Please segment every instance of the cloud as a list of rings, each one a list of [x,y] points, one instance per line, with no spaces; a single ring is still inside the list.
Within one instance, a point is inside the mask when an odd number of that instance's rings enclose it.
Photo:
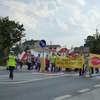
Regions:
[[[57,25],[62,29],[62,31],[66,32],[65,33],[69,31],[69,29],[68,24],[60,20],[56,20]]]
[[[0,3],[0,16],[4,17],[5,16],[9,15],[9,11],[11,9],[6,5],[5,4],[2,0]],[[6,11],[5,12],[5,10],[6,10]]]
[[[68,43],[69,48],[72,45],[78,46],[84,44],[84,38],[91,33],[91,31],[95,32],[95,28],[100,22],[100,13],[99,6],[96,5],[96,1],[95,4],[90,0],[49,0],[0,0],[0,16],[10,16],[10,18],[18,21],[21,23],[23,23],[26,29],[26,37],[29,38],[39,39],[44,38],[48,40],[46,41],[54,41],[55,43],[59,43],[65,45],[63,44]],[[70,44],[69,42],[70,40]]]
[[[83,7],[84,5],[85,7],[86,2],[85,4],[85,0],[78,0],[79,5]]]
[[[59,6],[62,7],[67,7],[72,8],[77,7],[81,8],[85,6],[85,0],[56,0]]]

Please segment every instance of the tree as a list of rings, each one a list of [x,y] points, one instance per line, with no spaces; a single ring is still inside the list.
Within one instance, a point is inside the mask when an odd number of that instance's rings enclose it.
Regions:
[[[94,34],[97,36],[91,36],[87,36],[87,39],[85,39],[85,44],[84,45],[85,47],[89,47],[90,49],[90,51],[91,53],[100,54],[100,36],[98,36],[96,35],[98,34]]]
[[[21,40],[21,38],[26,34],[23,33],[25,29],[23,28],[23,24],[19,24],[19,23],[9,19],[9,17],[4,17],[6,18],[0,17],[0,63],[1,61],[0,65],[2,63],[7,55],[8,50],[11,48],[12,48],[12,46],[16,43]]]
[[[19,23],[12,20],[9,20],[9,17],[4,17],[6,18],[0,18],[0,49],[9,48],[13,46],[16,42],[20,41],[23,36],[24,36],[23,31],[26,29],[23,28],[23,24],[19,24]]]

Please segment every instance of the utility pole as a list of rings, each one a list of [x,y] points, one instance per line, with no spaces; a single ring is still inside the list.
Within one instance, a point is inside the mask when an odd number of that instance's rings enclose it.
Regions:
[[[98,27],[100,27],[100,24],[97,24],[96,27],[96,37],[94,38],[98,39],[99,38],[99,34]]]
[[[99,33],[97,28],[96,31],[96,39],[98,39]]]

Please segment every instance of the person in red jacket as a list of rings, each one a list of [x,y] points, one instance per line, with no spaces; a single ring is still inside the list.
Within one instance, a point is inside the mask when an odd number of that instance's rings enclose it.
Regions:
[[[49,60],[48,55],[46,55],[45,60],[45,70],[48,71],[49,71]]]

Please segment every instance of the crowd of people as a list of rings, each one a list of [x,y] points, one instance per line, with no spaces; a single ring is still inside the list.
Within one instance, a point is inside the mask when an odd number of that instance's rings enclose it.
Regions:
[[[39,54],[36,56],[30,52],[25,52],[25,53],[22,58],[15,56],[14,52],[10,52],[7,62],[7,65],[10,72],[9,77],[9,78],[13,79],[13,74],[12,74],[14,69],[18,69],[22,70],[24,66],[27,66],[27,70],[33,70],[39,72],[41,71],[41,67],[43,66],[44,67],[44,71],[49,72],[57,72],[62,70],[61,67],[56,66],[56,60],[57,56],[61,56],[58,54],[53,53],[49,55],[47,54],[45,55],[44,60],[44,65],[42,65],[43,62],[42,60],[41,62],[41,54]],[[84,64],[82,68],[78,69],[79,73],[80,76],[84,75],[87,71],[87,67],[86,65],[88,64]],[[93,68],[92,68],[91,72],[92,71],[91,73],[93,73]],[[98,72],[98,70],[95,71]],[[66,67],[65,70],[67,69]]]
[[[38,73],[41,69],[41,62],[42,64],[41,59],[41,54],[38,54],[36,57],[33,53],[32,55],[31,52],[27,52],[26,54],[26,58],[25,59],[21,59],[17,57],[16,58],[16,69],[21,69],[21,71],[26,64],[27,66],[27,70],[31,70],[38,71]],[[45,71],[49,72],[47,71],[53,72],[57,71],[57,69],[55,65],[56,60],[56,56],[55,53],[53,53],[50,55],[46,54],[44,58],[45,66],[44,64],[45,68]]]

